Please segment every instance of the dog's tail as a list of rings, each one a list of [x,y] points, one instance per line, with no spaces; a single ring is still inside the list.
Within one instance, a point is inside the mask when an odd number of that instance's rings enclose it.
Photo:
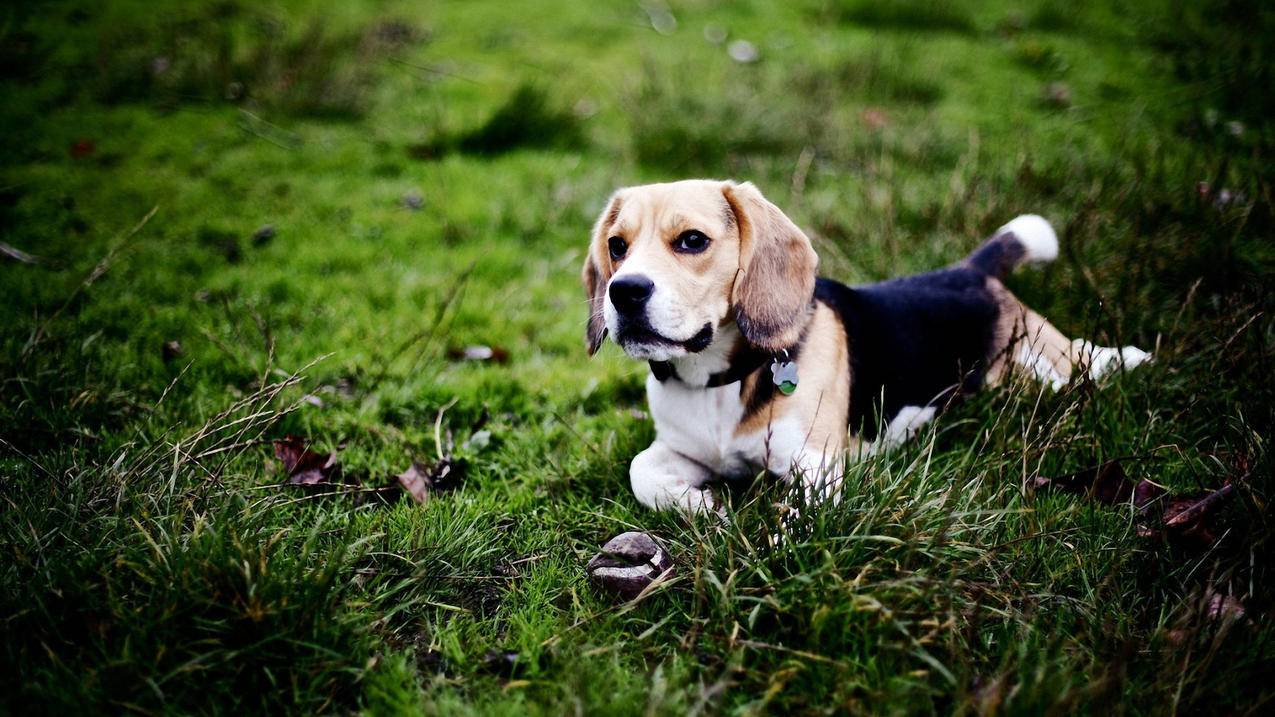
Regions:
[[[1056,259],[1058,252],[1057,236],[1048,221],[1037,215],[1028,214],[1019,216],[1000,228],[965,260],[966,264],[990,276],[1001,278],[1025,263],[1045,263]]]

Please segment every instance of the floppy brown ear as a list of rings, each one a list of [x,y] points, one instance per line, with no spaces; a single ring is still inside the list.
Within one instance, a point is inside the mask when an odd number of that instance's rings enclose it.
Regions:
[[[765,198],[752,183],[726,184],[722,191],[736,219],[740,237],[740,270],[731,293],[736,323],[745,339],[755,346],[767,351],[777,351],[790,347],[798,341],[812,301],[818,260],[808,237],[780,210]]]
[[[607,207],[600,216],[593,228],[590,242],[582,270],[582,281],[588,296],[589,314],[586,329],[586,346],[590,357],[599,349],[607,334],[603,311],[606,292],[611,273],[609,258],[606,253],[607,233],[617,218],[621,203],[619,191],[610,198]]]

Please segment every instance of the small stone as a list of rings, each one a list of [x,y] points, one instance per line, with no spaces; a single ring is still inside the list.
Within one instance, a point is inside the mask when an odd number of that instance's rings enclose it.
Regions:
[[[507,679],[512,679],[523,672],[524,663],[520,659],[519,653],[515,652],[492,649],[485,654],[482,661],[482,671]]]
[[[668,9],[661,7],[651,7],[647,9],[649,21],[653,30],[662,35],[669,36],[676,30],[678,24],[676,18]]]
[[[656,580],[670,573],[673,569],[673,561],[668,552],[647,533],[633,531],[620,534],[606,543],[598,554],[593,557],[585,568],[591,580],[602,589],[627,600],[634,598]]]
[[[420,210],[424,205],[424,196],[419,192],[415,191],[411,191],[404,194],[400,202],[403,207],[412,210]]]
[[[254,232],[251,239],[254,246],[261,246],[267,243],[277,235],[275,227],[271,224],[265,224]]]
[[[703,35],[706,41],[715,45],[720,45],[725,42],[728,36],[728,32],[726,28],[720,25],[714,24],[707,24],[703,30]]]
[[[1061,108],[1069,107],[1071,103],[1070,90],[1067,84],[1062,82],[1052,82],[1045,87],[1044,94],[1044,100],[1048,105]]]
[[[753,43],[746,40],[737,40],[730,43],[727,48],[727,53],[734,61],[747,64],[755,62],[760,59],[760,53],[757,47]]]

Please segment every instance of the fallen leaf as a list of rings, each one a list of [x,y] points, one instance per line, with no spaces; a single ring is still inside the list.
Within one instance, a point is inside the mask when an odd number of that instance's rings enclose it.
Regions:
[[[474,432],[465,442],[463,445],[465,449],[476,452],[486,449],[491,444],[492,435],[490,430],[480,430]]]
[[[1217,542],[1218,537],[1213,530],[1212,519],[1234,491],[1234,484],[1228,483],[1217,490],[1176,497],[1166,502],[1157,521],[1139,528],[1139,535],[1148,538],[1158,538],[1165,537],[1201,548],[1209,548]]]
[[[399,483],[417,503],[425,503],[428,499],[431,483],[428,476],[429,468],[418,462],[413,462],[409,468],[396,476]]]
[[[413,462],[409,468],[396,476],[398,483],[418,503],[426,503],[432,491],[443,491],[456,487],[463,478],[465,468],[463,462],[450,457],[446,457],[432,464]]]
[[[288,483],[292,485],[314,485],[335,482],[340,470],[335,451],[325,455],[310,450],[308,439],[292,435],[273,441],[275,455],[283,464],[288,477]]]
[[[460,361],[490,362],[504,365],[509,359],[509,351],[497,346],[471,345],[461,348],[455,347],[449,348],[447,354],[450,359]]]
[[[1119,504],[1131,501],[1138,507],[1144,507],[1165,493],[1164,489],[1149,481],[1144,480],[1135,484],[1130,481],[1119,461],[1110,461],[1100,465],[1054,477],[1037,476],[1032,482],[1033,489],[1050,489],[1088,496],[1104,504]]]
[[[1171,501],[1165,510],[1165,527],[1179,529],[1185,529],[1199,524],[1219,507],[1234,492],[1234,485],[1226,484],[1221,488],[1201,496],[1179,498]]]

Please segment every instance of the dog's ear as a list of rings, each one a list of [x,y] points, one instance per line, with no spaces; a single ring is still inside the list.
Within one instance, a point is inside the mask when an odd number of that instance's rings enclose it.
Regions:
[[[809,239],[785,214],[763,196],[752,183],[741,184],[725,183],[723,192],[737,223],[740,238],[739,269],[731,296],[737,326],[747,341],[766,351],[779,351],[797,343],[812,301],[818,259]]]
[[[586,329],[586,346],[590,357],[599,349],[607,334],[603,310],[608,283],[611,275],[609,256],[607,252],[607,233],[618,216],[621,204],[620,192],[616,192],[609,200],[606,208],[602,213],[593,228],[590,242],[582,270],[582,279],[588,298],[589,312]]]

